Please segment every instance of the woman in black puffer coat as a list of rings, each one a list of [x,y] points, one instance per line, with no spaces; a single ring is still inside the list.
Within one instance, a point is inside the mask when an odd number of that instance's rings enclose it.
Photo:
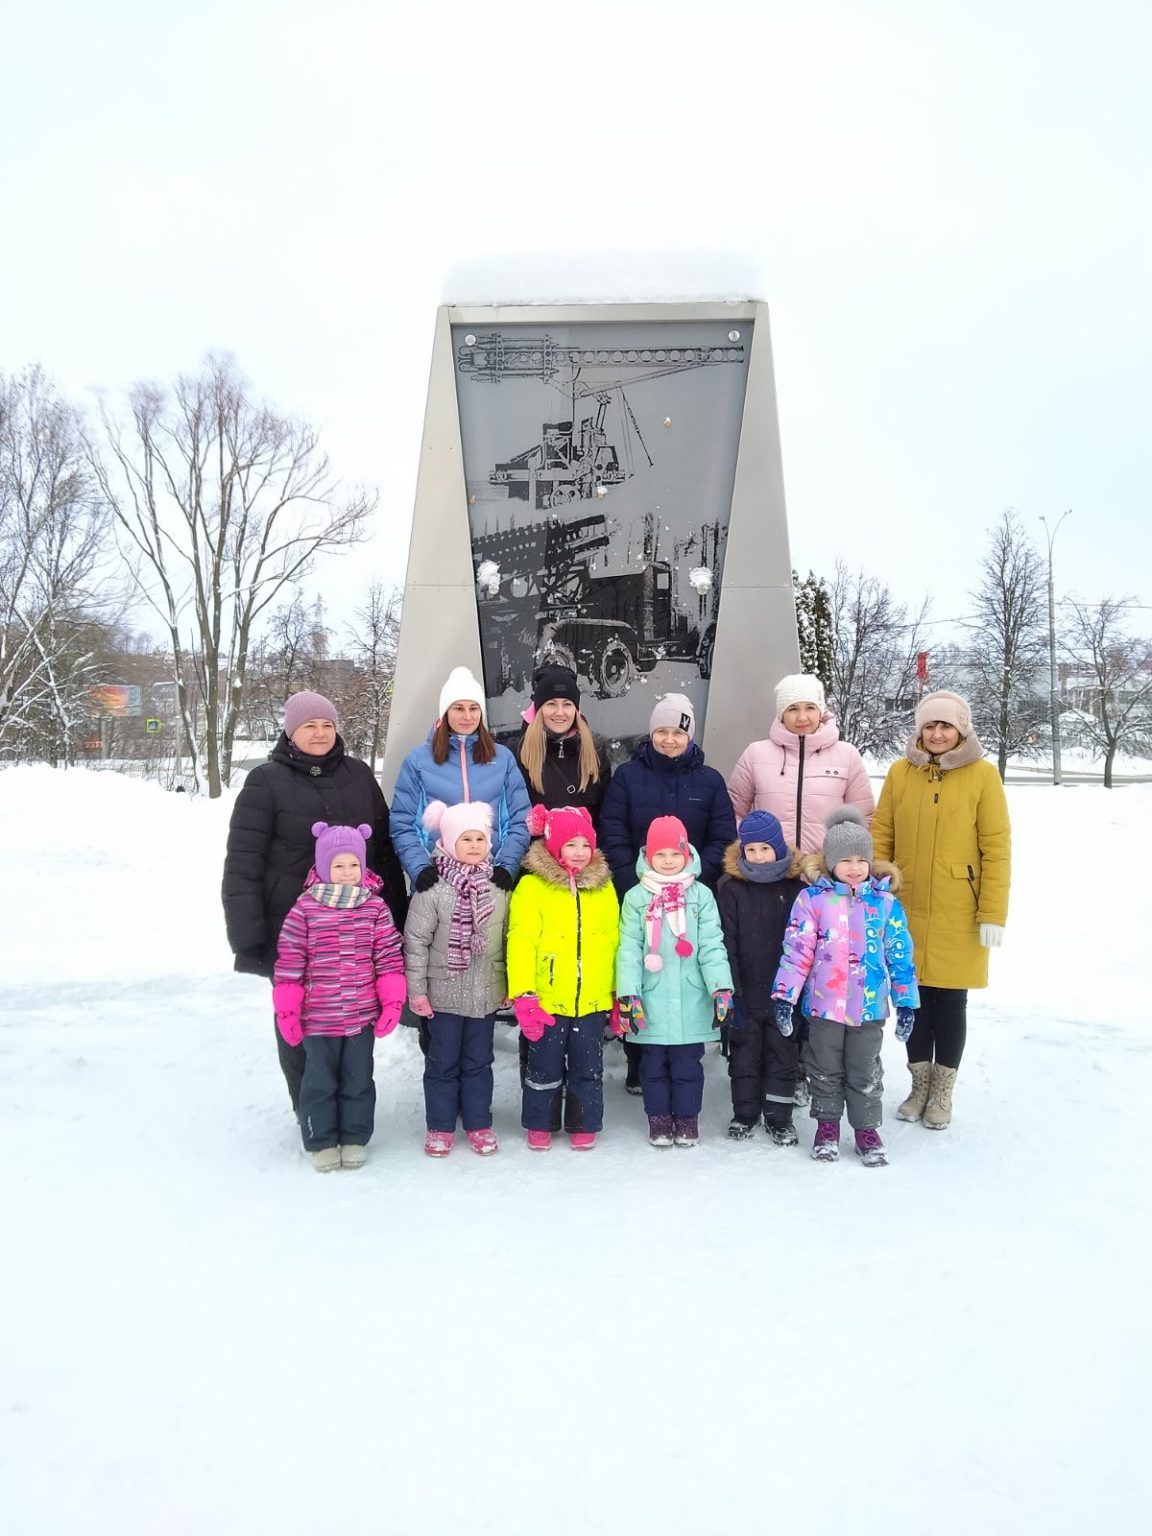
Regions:
[[[599,825],[599,812],[612,775],[605,740],[593,734],[580,710],[580,692],[576,674],[568,667],[546,663],[534,673],[531,718],[511,748],[525,781],[531,803],[544,805],[549,810],[570,806],[587,808],[595,828]]]
[[[374,828],[365,853],[367,866],[382,879],[384,897],[398,930],[403,929],[408,904],[403,875],[390,838],[388,804],[368,764],[347,756],[337,729],[336,709],[327,698],[310,691],[293,694],[285,704],[284,730],[267,762],[250,771],[235,803],[229,829],[222,887],[227,934],[238,971],[272,978],[281,926],[302,890],[314,857],[315,841],[311,828],[316,821]],[[304,1067],[303,1046],[289,1047],[276,1030],[279,1058],[295,1111]]]

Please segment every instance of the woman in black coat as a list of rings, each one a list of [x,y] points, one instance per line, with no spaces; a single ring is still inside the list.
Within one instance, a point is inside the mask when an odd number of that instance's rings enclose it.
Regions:
[[[238,971],[272,978],[281,926],[301,892],[314,857],[315,843],[311,828],[316,821],[374,828],[365,853],[367,866],[383,880],[383,895],[398,929],[402,930],[408,907],[403,875],[390,839],[388,805],[369,765],[346,755],[333,703],[315,692],[299,692],[287,699],[284,711],[284,729],[268,760],[249,773],[234,805],[228,836],[222,888],[227,934]],[[304,1065],[303,1046],[288,1046],[276,1029],[279,1058],[295,1112]]]
[[[524,778],[531,803],[554,809],[570,806],[587,808],[595,828],[599,825],[599,812],[612,775],[605,742],[592,732],[580,710],[580,692],[576,674],[568,667],[546,663],[534,673],[531,718],[511,748]]]
[[[723,775],[705,764],[703,751],[694,743],[695,719],[692,703],[685,695],[667,694],[657,701],[650,718],[649,735],[637,745],[630,760],[615,770],[601,809],[599,838],[620,898],[637,883],[636,862],[652,820],[664,816],[676,816],[683,822],[691,844],[700,856],[702,881],[714,890],[723,870],[724,853],[736,835],[735,815]],[[626,1088],[638,1096],[640,1048],[635,1042],[624,1040],[628,1069]]]

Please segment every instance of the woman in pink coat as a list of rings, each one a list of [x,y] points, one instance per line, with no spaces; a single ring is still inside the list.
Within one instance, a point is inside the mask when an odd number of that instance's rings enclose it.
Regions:
[[[859,751],[840,739],[837,721],[827,712],[823,685],[816,676],[799,674],[783,677],[776,687],[776,714],[767,739],[751,743],[742,754],[727,783],[738,821],[754,809],[771,812],[781,823],[786,841],[804,853],[818,852],[823,846],[826,817],[842,803],[857,807],[869,822],[875,809],[874,797]]]

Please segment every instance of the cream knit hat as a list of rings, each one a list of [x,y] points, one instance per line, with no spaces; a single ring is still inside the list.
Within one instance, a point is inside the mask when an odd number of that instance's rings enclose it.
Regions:
[[[955,727],[963,738],[967,738],[973,730],[970,705],[958,694],[945,690],[939,690],[923,696],[915,709],[915,724],[918,735],[928,722],[941,721]]]
[[[777,684],[775,692],[776,708],[776,715],[779,719],[788,707],[794,704],[807,702],[816,705],[822,716],[826,711],[826,704],[824,687],[819,678],[809,674],[794,674],[783,677]]]

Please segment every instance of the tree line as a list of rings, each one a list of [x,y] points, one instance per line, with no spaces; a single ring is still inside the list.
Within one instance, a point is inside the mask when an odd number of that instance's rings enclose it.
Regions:
[[[921,692],[946,687],[969,698],[985,748],[995,753],[1001,779],[1011,757],[1042,759],[1052,752],[1050,669],[1053,643],[1057,660],[1057,706],[1062,739],[1103,759],[1104,783],[1111,788],[1117,754],[1152,757],[1152,641],[1133,629],[1134,600],[1112,596],[1093,603],[1069,598],[1060,602],[1054,632],[1049,622],[1047,566],[1017,513],[1008,508],[988,531],[967,615],[952,621],[945,641],[930,641],[930,599],[913,608],[895,599],[889,586],[879,578],[837,563],[830,581],[811,572],[802,580],[793,572],[802,667],[822,678],[842,732],[863,754],[888,758],[903,747],[910,714]]]
[[[370,580],[346,630],[335,632],[302,588],[318,557],[366,538],[378,503],[373,489],[339,481],[313,427],[261,400],[230,358],[210,356],[198,371],[164,386],[143,382],[82,412],[36,367],[0,376],[0,760],[73,763],[99,734],[104,746],[176,761],[192,785],[217,796],[231,780],[238,741],[275,735],[282,698],[301,686],[318,687],[337,702],[350,747],[373,763],[383,748],[399,624],[399,595]],[[1042,756],[1052,744],[1044,678],[1048,648],[1045,568],[1018,516],[1008,510],[989,533],[969,615],[955,623],[946,643],[929,645],[930,600],[909,607],[879,577],[837,564],[830,576],[794,577],[802,665],[822,678],[845,736],[867,754],[883,757],[899,749],[918,690],[949,685],[969,697],[1003,775],[1009,756]],[[1104,758],[1107,783],[1118,751],[1152,754],[1152,646],[1130,628],[1129,600],[1110,596],[1097,603],[1061,603],[1061,702],[1070,737]],[[94,722],[93,689],[135,677],[162,719],[151,743],[119,721]],[[164,636],[160,645],[133,632],[128,619],[144,603]]]

